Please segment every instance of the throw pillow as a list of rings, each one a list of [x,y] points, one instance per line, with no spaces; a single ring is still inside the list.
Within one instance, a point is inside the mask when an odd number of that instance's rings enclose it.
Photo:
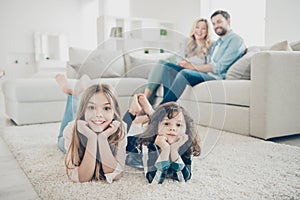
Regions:
[[[283,41],[276,43],[270,47],[270,50],[273,51],[292,51],[292,48],[289,46],[288,41],[284,40],[286,41]]]
[[[69,50],[69,65],[75,65],[73,66],[80,65],[85,61],[88,56],[89,56],[92,51],[90,50],[73,47],[70,47]]]
[[[127,55],[126,54],[127,59],[126,59],[128,63],[126,64],[127,68],[126,72],[127,70],[126,76],[129,77],[136,77],[143,78],[147,79],[152,69],[152,68],[156,66],[158,61],[161,60],[167,60],[173,57],[174,56],[170,53],[152,53],[146,54],[143,52],[134,52]]]
[[[121,76],[120,74],[124,72],[124,60],[121,51],[112,51],[104,50],[100,49],[92,51],[75,48],[70,48],[69,52],[70,60],[69,62],[71,67],[76,71],[78,78],[85,74],[89,76],[92,79],[103,77],[117,77]]]
[[[265,47],[259,47],[255,46],[251,47],[248,48],[248,52],[241,58],[234,63],[229,69],[226,75],[226,79],[231,80],[250,80],[251,68],[251,60],[254,54],[260,51],[266,50],[275,51],[292,51],[292,49],[289,45],[287,41],[283,41],[276,43],[269,48]]]
[[[293,51],[300,51],[300,41],[297,41],[290,43],[290,45]]]
[[[258,48],[249,48],[247,53],[241,58],[238,60],[231,66],[227,72],[226,77],[226,79],[231,80],[250,80],[251,66],[251,60],[254,54],[255,54],[261,50]]]

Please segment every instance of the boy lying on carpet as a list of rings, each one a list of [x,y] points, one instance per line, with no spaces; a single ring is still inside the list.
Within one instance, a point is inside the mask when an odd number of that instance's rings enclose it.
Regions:
[[[196,132],[191,118],[184,109],[174,102],[170,102],[159,106],[155,112],[144,94],[135,95],[129,109],[122,119],[127,125],[129,130],[132,123],[136,116],[141,114],[145,114],[149,117],[148,124],[146,131],[138,135],[128,137],[128,144],[126,148],[128,152],[127,159],[127,164],[133,166],[137,163],[143,163],[143,166],[147,180],[151,184],[155,178],[157,183],[162,183],[167,178],[179,181],[188,181],[191,177],[191,171],[192,155],[196,156],[200,156],[200,145],[199,138]],[[70,114],[74,114],[77,110],[77,106],[72,105],[72,96],[69,94],[64,118],[61,127],[58,144],[61,150],[68,149],[74,149],[74,145],[69,147],[67,140],[70,140],[70,134],[66,133],[77,129],[77,137],[74,143],[82,143],[88,145],[90,139],[82,137],[78,137],[80,131],[92,130],[96,123],[88,123],[84,126],[84,118],[83,114],[88,107],[84,106],[84,100],[82,100],[77,116],[81,116],[81,123],[77,123],[77,128],[75,126],[68,128],[69,124],[65,129],[66,124],[73,120],[66,120],[66,118],[71,119]],[[122,169],[122,165],[116,165],[122,162],[125,157],[122,153],[122,147],[127,143],[121,140],[118,148],[117,154],[113,153],[112,149],[106,151],[102,150],[100,145],[98,145],[100,150],[94,156],[99,164],[100,168],[93,169],[95,171],[100,170],[99,178],[104,179],[111,183],[116,174],[120,176]],[[118,137],[115,132],[117,124],[107,125],[108,129],[96,129],[101,132],[98,136],[99,138],[103,133],[107,139],[111,135]],[[121,162],[109,163],[112,165],[101,165],[100,158],[107,158],[107,152],[110,158],[116,158],[112,160]],[[114,168],[113,173],[109,174],[110,178],[106,177],[109,176],[101,171],[103,166],[110,167],[111,173]],[[71,173],[78,174],[81,162],[76,163],[71,159],[71,166],[77,166],[77,171]],[[70,158],[75,158],[72,154],[66,157],[66,166],[70,165]],[[62,80],[60,76],[59,84],[65,88],[67,80]],[[75,94],[72,90],[63,89],[64,93]],[[109,103],[114,102],[114,109],[118,108],[116,100],[113,101],[110,99]],[[80,125],[85,128],[79,131]],[[74,181],[82,181],[78,179],[71,179]],[[91,178],[99,179],[95,175]],[[82,150],[81,155],[86,153]],[[79,156],[77,152],[75,159]],[[119,112],[117,112],[116,116],[119,116]],[[119,125],[122,125],[118,119]],[[66,171],[70,170],[68,166]],[[63,131],[63,137],[61,137]],[[89,181],[87,178],[85,181]]]
[[[126,161],[128,165],[136,166],[137,163],[143,163],[145,175],[149,183],[156,182],[160,184],[167,178],[170,178],[181,182],[189,180],[191,177],[191,173],[192,155],[196,156],[200,156],[200,144],[198,135],[195,130],[192,119],[184,109],[175,102],[169,102],[161,105],[154,111],[151,105],[144,94],[139,94],[134,96],[131,106],[123,118],[123,120],[127,125],[127,131],[128,131],[135,117],[140,114],[146,114],[149,118],[148,124],[146,130],[141,134],[133,136],[128,136],[128,143],[126,149],[128,153]]]

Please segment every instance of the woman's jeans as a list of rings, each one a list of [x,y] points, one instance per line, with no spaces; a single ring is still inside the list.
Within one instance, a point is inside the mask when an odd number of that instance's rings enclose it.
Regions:
[[[203,82],[211,80],[215,80],[215,78],[205,73],[192,70],[183,68],[177,65],[171,63],[167,63],[163,69],[162,73],[164,78],[162,80],[163,87],[164,91],[164,95],[161,104],[172,101],[177,101],[182,94],[187,85],[195,86],[196,85]]]
[[[65,127],[69,124],[68,123],[74,120],[78,109],[79,98],[71,95],[68,95],[66,104],[65,111],[61,124],[58,137],[58,141],[57,143],[59,148],[62,152],[66,153],[66,150],[64,144],[63,132]]]
[[[165,65],[167,65],[169,62],[163,60],[159,60],[155,67],[152,69],[148,77],[148,82],[147,87],[150,91],[151,89],[151,94],[149,98],[149,101],[152,105],[155,98],[156,94],[156,93],[158,89],[162,82],[163,69]]]

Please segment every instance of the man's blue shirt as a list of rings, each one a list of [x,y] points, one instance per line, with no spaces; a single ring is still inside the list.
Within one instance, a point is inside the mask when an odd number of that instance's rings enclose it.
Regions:
[[[226,72],[233,63],[242,56],[246,48],[246,47],[242,38],[231,30],[231,32],[227,35],[226,35],[224,39],[219,38],[217,41],[213,42],[213,43],[210,49],[208,57],[208,61],[213,65],[213,73],[209,73],[209,74],[218,79],[225,79]],[[212,56],[215,49],[217,50],[217,51],[213,57],[212,59]],[[215,48],[218,46],[218,49]]]

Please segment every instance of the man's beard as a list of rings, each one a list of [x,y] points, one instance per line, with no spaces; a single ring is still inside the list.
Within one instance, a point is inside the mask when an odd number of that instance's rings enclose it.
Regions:
[[[216,34],[219,36],[223,36],[227,33],[227,29],[221,28],[223,27],[217,27],[219,28],[215,29]],[[217,33],[216,31],[217,29],[221,29],[221,32]]]

